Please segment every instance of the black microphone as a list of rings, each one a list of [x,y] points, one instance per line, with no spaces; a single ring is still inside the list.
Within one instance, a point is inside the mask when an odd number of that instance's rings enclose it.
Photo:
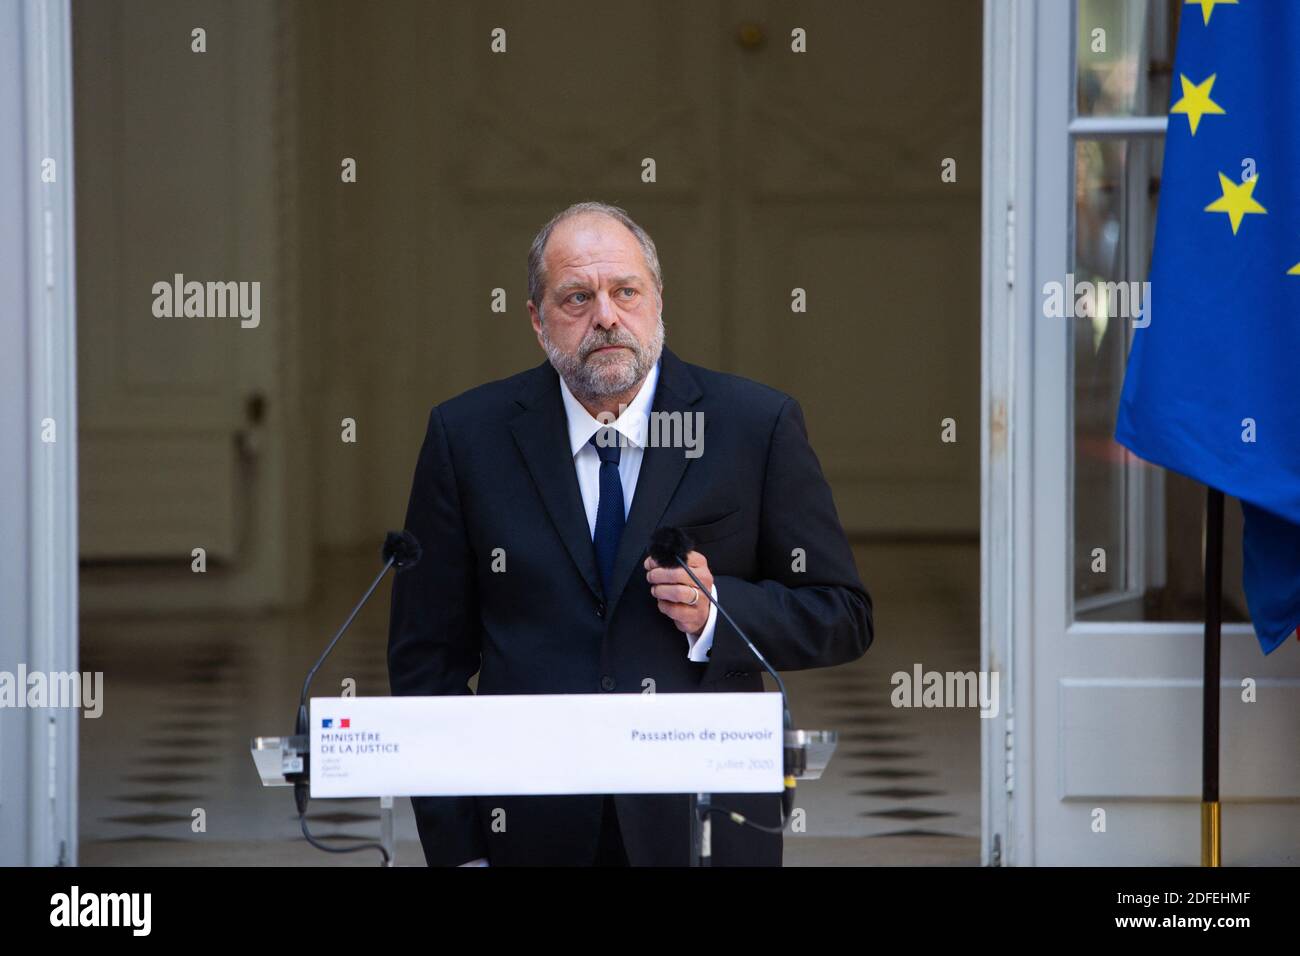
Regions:
[[[773,668],[744,631],[703,585],[686,561],[686,555],[694,549],[694,543],[688,534],[679,528],[671,527],[660,527],[651,534],[648,552],[657,565],[670,567],[675,564],[684,569],[696,586],[738,634],[755,657],[776,682],[782,698],[783,716],[783,727],[785,731],[794,730],[785,685],[777,671]],[[782,744],[785,787],[782,798],[782,830],[792,811],[795,785],[795,779],[793,775],[791,749]],[[733,818],[741,815],[732,813]]]
[[[308,673],[303,684],[295,726],[295,735],[306,736],[309,732],[308,699],[311,684],[318,671],[358,614],[368,601],[390,568],[395,568],[399,573],[415,566],[422,557],[422,548],[412,532],[403,530],[387,532],[381,554],[384,565],[361,599],[353,609]],[[318,843],[308,832],[305,815],[310,792],[305,773],[294,780],[294,795],[304,835],[311,844],[332,852],[345,852],[377,846],[388,863],[388,852],[379,844],[364,844],[360,846],[345,848],[328,847]]]
[[[400,572],[416,565],[422,557],[422,548],[418,541],[410,531],[389,531],[386,535],[381,557],[386,563],[391,561],[394,568]]]

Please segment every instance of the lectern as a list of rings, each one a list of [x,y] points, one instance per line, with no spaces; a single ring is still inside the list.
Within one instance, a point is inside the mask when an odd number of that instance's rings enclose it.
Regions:
[[[264,786],[285,786],[309,781],[311,798],[380,797],[388,866],[395,863],[391,798],[402,796],[441,796],[666,793],[691,794],[693,864],[710,865],[712,816],[728,815],[725,825],[755,825],[713,803],[712,793],[781,793],[796,779],[818,779],[837,744],[834,731],[783,731],[782,696],[762,693],[504,695],[417,697],[311,698],[308,735],[253,738],[251,750]]]

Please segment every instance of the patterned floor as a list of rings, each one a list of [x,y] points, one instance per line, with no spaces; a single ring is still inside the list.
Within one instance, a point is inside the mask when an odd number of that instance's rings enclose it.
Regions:
[[[290,731],[303,674],[365,585],[371,565],[368,555],[324,558],[318,599],[301,612],[251,617],[89,618],[82,621],[82,670],[105,672],[104,715],[81,723],[80,801],[81,863],[115,865],[212,865],[229,864],[374,865],[377,854],[327,855],[302,843],[289,789],[261,788],[248,751],[249,737]],[[797,726],[840,731],[841,744],[823,780],[802,785],[795,804],[806,812],[806,832],[786,836],[786,865],[979,865],[979,718],[974,710],[893,708],[890,675],[919,663],[927,670],[974,670],[978,665],[978,549],[974,543],[859,547],[857,560],[876,604],[877,641],[863,660],[841,668],[785,674]],[[384,655],[388,596],[385,584],[314,681],[315,694],[340,693],[344,678],[353,678],[359,695],[388,693]],[[313,802],[310,817],[313,833],[338,846],[377,838],[380,815],[377,800]],[[423,865],[408,800],[396,802],[399,864]]]
[[[893,708],[891,675],[920,663],[925,670],[975,670],[978,666],[978,548],[972,544],[857,548],[858,565],[875,602],[876,641],[863,660],[838,668],[785,675],[799,726],[839,730],[840,744],[824,778],[800,788],[799,803],[808,810],[808,837],[824,848],[817,859],[805,859],[797,836],[786,839],[788,862],[857,865],[907,864],[914,862],[978,865],[980,822],[979,783],[979,718],[976,710]],[[825,847],[824,837],[840,838],[841,847]]]

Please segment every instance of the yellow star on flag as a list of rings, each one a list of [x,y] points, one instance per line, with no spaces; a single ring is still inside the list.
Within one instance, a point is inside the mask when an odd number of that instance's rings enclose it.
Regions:
[[[1287,275],[1291,275],[1300,276],[1300,263],[1298,263],[1294,266],[1288,270]]]
[[[1252,197],[1253,190],[1259,178],[1258,174],[1246,182],[1238,184],[1221,172],[1219,178],[1222,191],[1221,197],[1205,207],[1204,211],[1227,213],[1230,219],[1232,230],[1235,235],[1245,214],[1250,213],[1266,214],[1267,210]]]
[[[1209,97],[1217,74],[1212,74],[1200,84],[1195,84],[1185,75],[1180,74],[1183,96],[1171,108],[1170,113],[1187,115],[1192,136],[1196,134],[1201,117],[1206,114],[1221,115],[1226,111]]]
[[[1199,5],[1202,10],[1204,24],[1208,26],[1214,7],[1218,4],[1224,4],[1237,5],[1239,0],[1186,0],[1186,5]]]

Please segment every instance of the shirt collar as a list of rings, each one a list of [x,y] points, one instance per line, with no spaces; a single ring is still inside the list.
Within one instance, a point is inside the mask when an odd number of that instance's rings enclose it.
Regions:
[[[648,428],[648,413],[656,390],[661,364],[657,362],[647,375],[639,391],[620,416],[609,424],[629,443],[644,449]],[[561,376],[560,385],[567,421],[571,452],[575,457],[598,430],[605,426],[597,419],[592,417],[572,393]]]

